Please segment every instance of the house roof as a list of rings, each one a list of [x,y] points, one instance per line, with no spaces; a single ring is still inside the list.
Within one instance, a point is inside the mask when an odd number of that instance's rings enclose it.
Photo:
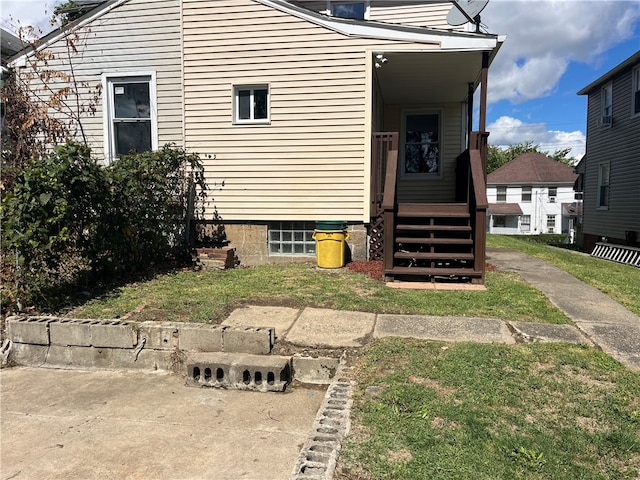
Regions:
[[[578,216],[582,214],[582,210],[583,204],[582,202],[574,202],[572,203],[562,203],[562,207],[565,212],[566,212],[568,216]]]
[[[534,152],[529,152],[520,155],[501,167],[490,173],[487,177],[487,185],[508,184],[572,184],[575,182],[577,175],[572,167],[563,164],[540,153]]]
[[[19,38],[7,30],[2,27],[0,36],[2,64],[4,65],[5,61],[10,57],[14,55],[22,48],[22,44]]]
[[[523,212],[519,204],[515,203],[489,203],[488,213],[491,215],[522,215]]]
[[[594,89],[607,82],[615,76],[621,71],[634,64],[640,62],[640,50],[634,54],[624,61],[579,91],[578,90],[578,95],[583,95],[587,94]]]

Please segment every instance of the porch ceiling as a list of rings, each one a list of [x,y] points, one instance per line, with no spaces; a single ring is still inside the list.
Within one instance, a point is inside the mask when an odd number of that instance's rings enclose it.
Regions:
[[[386,104],[411,104],[457,102],[464,101],[467,96],[469,83],[477,85],[480,77],[482,62],[482,51],[464,52],[388,52],[374,53],[374,64],[376,60],[375,55],[382,54],[388,61],[376,69],[379,84]]]

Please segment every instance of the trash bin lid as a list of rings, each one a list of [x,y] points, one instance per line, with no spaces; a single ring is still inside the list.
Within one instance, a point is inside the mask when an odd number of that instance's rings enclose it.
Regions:
[[[316,221],[316,229],[326,231],[333,231],[346,230],[347,224],[343,221]]]

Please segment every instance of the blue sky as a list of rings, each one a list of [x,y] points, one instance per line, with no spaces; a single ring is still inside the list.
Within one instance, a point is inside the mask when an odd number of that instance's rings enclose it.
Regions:
[[[505,146],[530,140],[549,153],[567,147],[573,148],[570,155],[579,158],[584,154],[586,129],[586,97],[576,95],[579,90],[640,50],[640,0],[490,0],[482,15],[483,30],[491,33],[507,35],[507,39],[490,69],[488,125],[490,144]],[[7,20],[10,14],[24,25],[36,25],[47,31],[49,13],[60,0],[0,0],[2,24],[5,28],[10,26]]]

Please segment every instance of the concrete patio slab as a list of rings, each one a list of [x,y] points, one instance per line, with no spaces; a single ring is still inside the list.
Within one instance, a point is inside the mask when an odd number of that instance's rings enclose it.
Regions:
[[[400,315],[382,314],[378,316],[373,336],[379,338],[392,336],[408,338],[457,342],[503,343],[510,344],[516,343],[504,321],[496,319],[465,317],[450,317],[411,315]]]
[[[301,346],[339,348],[359,347],[364,346],[374,327],[376,315],[371,313],[311,308],[305,308],[285,338],[290,343]]]
[[[188,479],[225,479],[280,480],[288,478],[302,446],[306,441],[324,397],[324,389],[295,387],[284,393],[265,393],[204,388],[186,388],[182,376],[128,372],[61,370],[21,367],[0,370],[2,435],[0,461],[3,479],[92,479],[131,478],[163,480]]]

